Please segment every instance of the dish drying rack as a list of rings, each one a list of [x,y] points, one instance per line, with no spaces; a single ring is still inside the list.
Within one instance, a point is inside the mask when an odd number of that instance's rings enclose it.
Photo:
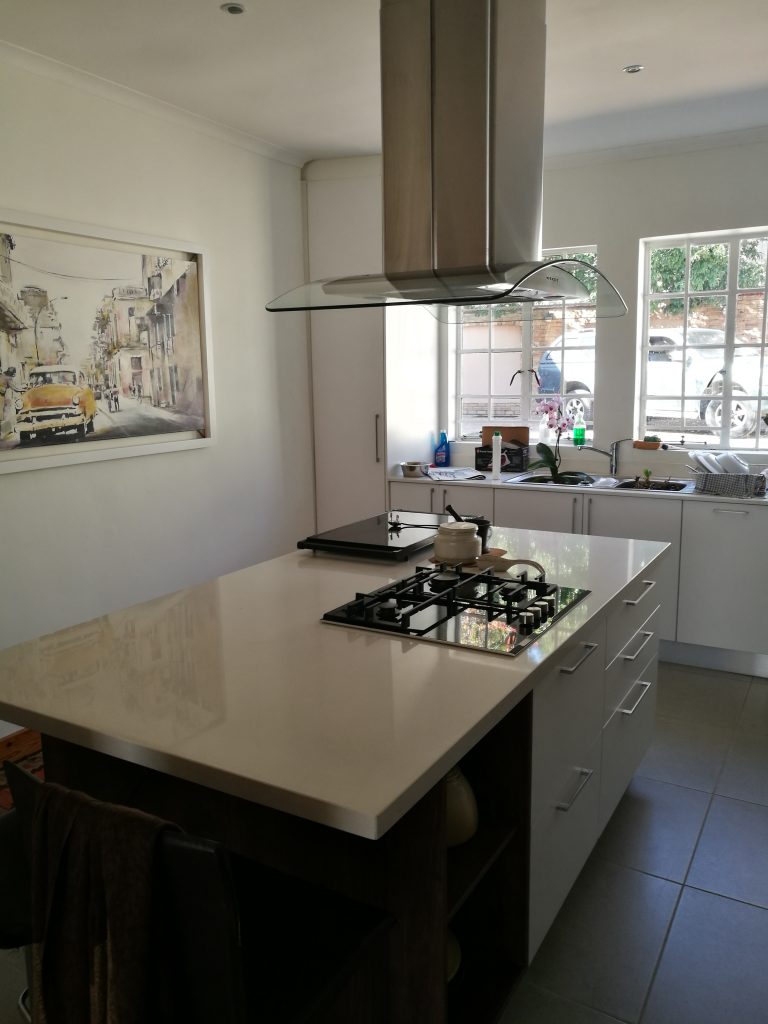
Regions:
[[[696,492],[728,497],[746,498],[761,497],[766,494],[766,477],[761,474],[707,473],[693,468],[694,486]]]

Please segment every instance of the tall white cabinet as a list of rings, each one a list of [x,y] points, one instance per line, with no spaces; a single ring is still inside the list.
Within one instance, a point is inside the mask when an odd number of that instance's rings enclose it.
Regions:
[[[310,314],[317,529],[323,531],[380,513],[387,505],[385,377],[385,322],[383,309],[317,311]],[[307,207],[308,271],[310,280],[380,272],[382,267],[380,162],[360,160],[342,178],[336,161],[316,161],[305,168]]]

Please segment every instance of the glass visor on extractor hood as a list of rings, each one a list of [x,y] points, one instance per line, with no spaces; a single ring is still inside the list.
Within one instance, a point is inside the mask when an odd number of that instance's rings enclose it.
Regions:
[[[471,273],[439,276],[433,272],[413,275],[366,275],[314,281],[295,288],[268,303],[266,309],[272,312],[414,305],[426,306],[439,321],[451,323],[461,320],[461,307],[469,305],[494,305],[509,306],[519,303],[535,303],[537,315],[545,316],[548,305],[595,305],[597,317],[622,317],[628,309],[621,296],[608,279],[593,265],[577,259],[554,259],[547,261],[516,264],[502,272]]]

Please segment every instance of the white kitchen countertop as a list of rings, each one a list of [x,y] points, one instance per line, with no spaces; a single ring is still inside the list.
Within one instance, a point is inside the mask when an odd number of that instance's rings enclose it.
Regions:
[[[460,480],[438,481],[426,477],[418,478],[407,478],[395,473],[388,477],[388,482],[413,484],[422,486],[427,485],[434,487],[491,487],[504,489],[517,488],[527,491],[548,492],[553,490],[575,494],[606,495],[626,497],[651,496],[660,500],[679,499],[722,503],[729,502],[764,506],[768,505],[768,495],[759,497],[743,498],[705,493],[692,490],[676,491],[663,491],[641,488],[589,487],[577,485],[557,485],[549,483],[536,484],[521,482],[514,479],[521,474],[502,474],[501,480],[492,480],[489,472],[484,480]],[[655,478],[666,479],[665,474],[655,474]],[[687,478],[672,475],[671,479],[675,480]],[[691,477],[688,482],[694,483]]]
[[[567,645],[669,546],[663,543],[495,528],[493,542],[516,556],[542,561],[552,582],[591,589],[592,593],[517,657],[490,654],[321,623],[321,614],[426,562],[430,552],[408,564],[393,565],[298,552],[1,651],[0,655],[0,717],[72,742],[365,837],[380,837],[531,689],[551,654]]]

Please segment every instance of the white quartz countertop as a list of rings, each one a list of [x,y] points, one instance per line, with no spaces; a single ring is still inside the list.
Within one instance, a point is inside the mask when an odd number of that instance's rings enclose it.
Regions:
[[[667,549],[662,543],[495,528],[494,543],[517,557],[542,561],[552,582],[591,589],[591,594],[517,657],[489,654],[322,623],[322,614],[425,563],[430,552],[408,564],[395,565],[298,552],[0,651],[0,717],[63,739],[369,838],[381,836],[532,688],[551,655],[576,641],[584,626]]]

